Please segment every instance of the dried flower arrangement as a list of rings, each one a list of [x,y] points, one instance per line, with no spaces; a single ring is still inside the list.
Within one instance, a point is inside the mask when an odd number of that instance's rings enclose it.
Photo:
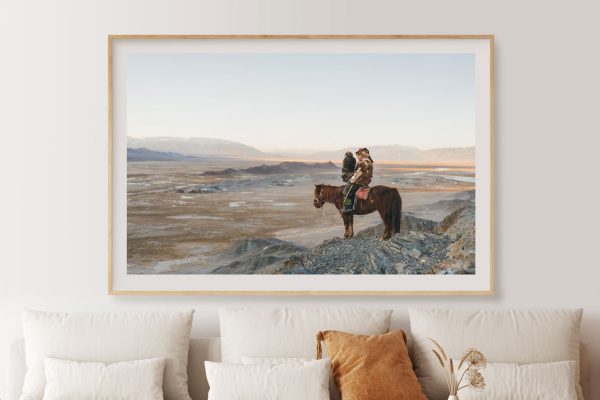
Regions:
[[[485,389],[485,380],[480,370],[486,367],[487,361],[484,355],[478,350],[474,348],[470,348],[465,351],[457,366],[455,367],[453,359],[447,357],[445,352],[441,345],[430,337],[429,340],[436,346],[432,350],[440,364],[444,370],[446,382],[448,386],[450,397],[457,399],[457,395],[460,390],[470,387],[474,389],[481,390]],[[460,375],[459,379],[456,375]]]

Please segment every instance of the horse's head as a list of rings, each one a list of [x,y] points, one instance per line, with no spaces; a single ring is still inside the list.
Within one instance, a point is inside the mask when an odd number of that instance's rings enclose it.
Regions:
[[[319,208],[321,208],[325,202],[324,198],[323,189],[324,185],[322,184],[315,184],[314,195],[313,203],[314,207]]]

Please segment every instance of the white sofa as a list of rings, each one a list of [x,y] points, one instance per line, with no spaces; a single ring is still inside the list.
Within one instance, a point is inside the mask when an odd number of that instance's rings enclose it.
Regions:
[[[579,335],[582,310],[495,311],[424,309],[409,309],[411,329],[400,327],[409,333],[409,347],[415,370],[427,395],[435,399],[445,399],[445,386],[443,377],[435,377],[440,373],[438,365],[432,364],[430,336],[440,340],[451,354],[460,354],[470,345],[480,349],[494,362],[520,364],[544,363],[580,359],[580,368],[574,371],[579,399],[589,398],[589,383],[590,377],[586,347],[579,342]],[[239,362],[244,356],[291,357],[309,358],[314,356],[316,332],[330,329],[369,335],[386,332],[390,329],[391,310],[362,309],[288,309],[226,308],[219,311],[221,337],[189,338],[188,367],[189,394],[193,400],[207,399],[208,386],[203,361]],[[152,319],[155,314],[107,315],[90,314],[74,315],[50,313],[28,312],[37,323],[30,326],[27,343],[34,343],[34,349],[40,349],[35,339],[49,343],[45,350],[50,356],[75,357],[99,357],[97,353],[77,352],[63,352],[73,347],[66,343],[73,343],[76,348],[85,342],[71,342],[85,333],[93,320],[94,331],[109,349],[113,349],[113,320],[119,320],[118,330],[129,332],[138,329],[138,336],[144,334],[139,327]],[[8,366],[7,400],[17,400],[21,394],[26,372],[24,338],[11,343]],[[167,335],[166,344],[177,343],[180,361],[184,363],[192,313],[176,313],[179,329],[174,331],[186,335],[180,341]],[[152,342],[150,349],[161,349],[165,338],[160,342]],[[121,350],[127,354],[130,348],[126,347]],[[171,324],[167,313],[167,327]]]
[[[206,337],[202,338],[192,338],[190,342],[188,369],[189,380],[188,381],[190,394],[193,400],[203,400],[207,399],[208,385],[205,375],[204,366],[204,361],[221,361],[221,355],[220,338],[216,337]],[[8,387],[8,395],[7,400],[17,400],[20,396],[26,370],[24,348],[24,339],[17,339],[10,345],[9,362]],[[581,382],[585,398],[589,398],[589,384],[590,378],[588,360],[588,354],[585,346],[582,342],[581,351]]]

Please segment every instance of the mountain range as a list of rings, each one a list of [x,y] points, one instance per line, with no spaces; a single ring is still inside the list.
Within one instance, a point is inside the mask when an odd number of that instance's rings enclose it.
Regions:
[[[127,148],[144,148],[155,151],[176,153],[191,156],[212,156],[225,157],[248,158],[264,158],[265,154],[257,149],[243,144],[231,141],[213,138],[183,138],[167,137],[145,138],[139,138],[127,137]]]
[[[130,162],[155,161],[192,161],[200,159],[200,157],[180,154],[180,153],[171,152],[155,151],[144,147],[140,148],[135,148],[127,147],[127,161]]]
[[[179,156],[263,159],[273,159],[288,160],[292,159],[303,160],[342,160],[346,151],[354,152],[358,149],[352,148],[343,148],[333,151],[304,151],[300,152],[288,151],[279,151],[275,153],[264,152],[250,146],[241,143],[215,138],[178,138],[172,137],[138,138],[128,137],[128,148],[135,149],[144,149],[164,153],[175,153]],[[425,162],[440,163],[444,162],[467,163],[475,163],[475,147],[439,148],[424,150],[414,147],[398,145],[379,146],[368,146],[372,157],[376,161],[407,162]]]

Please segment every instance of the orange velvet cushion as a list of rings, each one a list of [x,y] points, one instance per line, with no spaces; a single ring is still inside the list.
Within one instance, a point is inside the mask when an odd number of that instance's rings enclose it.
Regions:
[[[336,331],[322,331],[317,334],[317,358],[321,358],[321,341],[325,342],[332,366],[335,383],[340,391],[343,400],[426,400],[413,370],[406,344],[406,335],[404,331],[395,331],[384,334],[367,336],[363,335],[357,335]]]

